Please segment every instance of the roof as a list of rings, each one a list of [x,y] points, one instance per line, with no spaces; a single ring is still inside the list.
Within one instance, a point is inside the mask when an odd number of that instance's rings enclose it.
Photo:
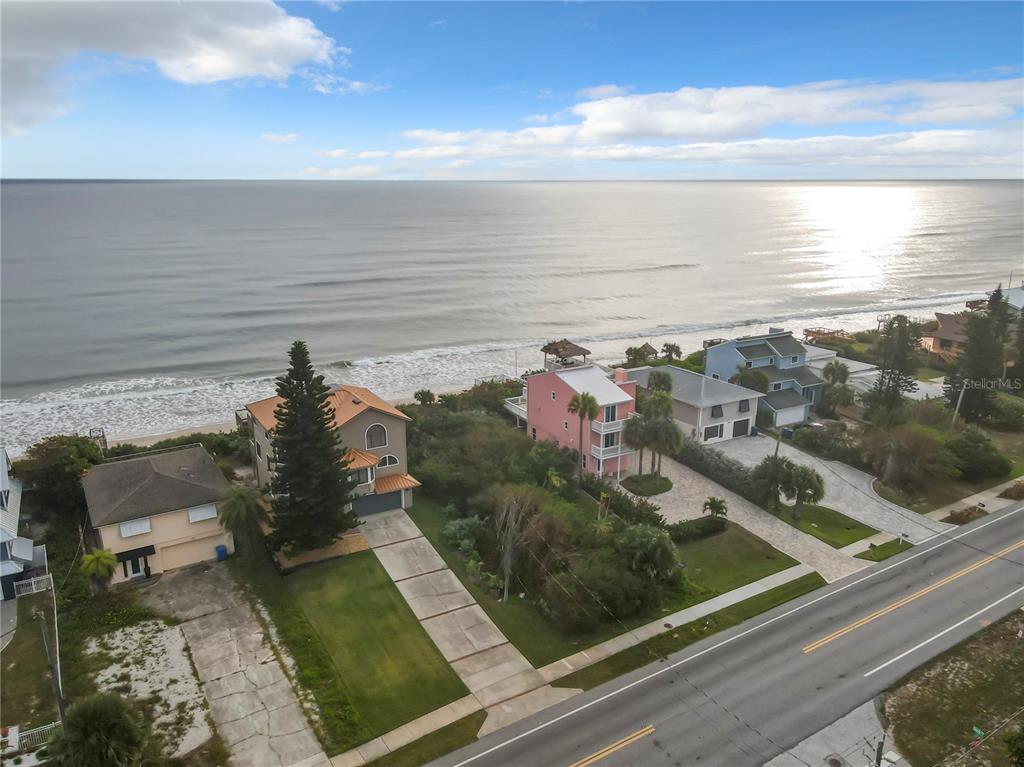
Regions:
[[[1008,288],[1003,291],[1003,295],[1009,305],[1010,306],[1019,311],[1024,307],[1024,287],[1017,287],[1015,288]]]
[[[643,354],[647,356],[657,356],[658,352],[657,349],[648,342],[646,342],[641,346],[639,347],[639,351]]]
[[[410,489],[421,486],[421,483],[409,474],[391,474],[393,475],[379,476],[375,478],[374,485],[374,492],[380,494],[398,491],[405,489]]]
[[[935,316],[938,323],[938,328],[927,336],[928,337],[951,340],[957,342],[966,342],[966,322],[965,317],[961,314],[935,313]]]
[[[781,356],[790,356],[799,355],[805,353],[804,347],[798,340],[793,337],[790,331],[780,335],[772,335],[767,338],[767,343],[771,345]]]
[[[374,410],[406,421],[410,418],[367,388],[344,384],[337,387],[330,392],[328,399],[335,412],[334,428],[341,426],[367,410]],[[271,430],[277,426],[275,411],[283,401],[283,397],[276,396],[245,405],[247,409],[265,430]]]
[[[835,350],[813,344],[802,343],[801,345],[806,353],[806,360],[809,364],[815,362],[823,362],[838,357],[838,353]]]
[[[577,393],[589,393],[595,397],[599,406],[608,405],[632,401],[633,397],[609,379],[601,369],[595,366],[590,365],[564,370],[554,371],[554,375],[558,377]]]
[[[760,372],[766,376],[770,383],[789,380],[795,380],[802,386],[811,386],[823,383],[823,380],[810,368],[806,366],[799,366],[782,369],[773,366],[761,367],[753,369]]]
[[[346,451],[343,459],[349,461],[347,468],[349,470],[373,467],[379,463],[380,459],[376,454],[366,451],[352,448]]]
[[[0,510],[0,528],[14,536],[18,534],[22,489],[22,483],[20,479],[10,478],[7,486],[8,496],[7,505]]]
[[[176,450],[156,452],[97,465],[88,470],[82,480],[91,521],[95,527],[104,526],[215,502],[230,485],[211,457],[200,444]]]
[[[757,336],[750,336],[736,339],[736,348],[746,359],[755,359],[773,356],[793,356],[802,354],[806,351],[803,344],[794,338],[791,331],[786,331],[781,333],[773,333]]]
[[[752,345],[742,346],[737,343],[736,350],[744,357],[751,360],[768,357],[777,356],[777,352],[764,343],[750,344]]]
[[[794,407],[809,405],[811,403],[792,389],[784,389],[776,391],[770,392],[765,396],[763,401],[773,410],[779,410]]]
[[[560,339],[562,340],[549,342],[541,348],[542,353],[554,355],[559,358],[563,358],[575,356],[587,356],[592,353],[588,350],[566,339]]]
[[[650,372],[661,371],[668,373],[672,380],[672,395],[673,399],[698,407],[707,407],[765,396],[760,392],[674,366],[669,365],[655,368],[649,367],[634,368],[626,371],[630,379],[646,389]]]

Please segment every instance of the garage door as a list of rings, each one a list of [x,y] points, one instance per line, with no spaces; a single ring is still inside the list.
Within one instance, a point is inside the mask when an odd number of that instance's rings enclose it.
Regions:
[[[804,406],[797,406],[797,407],[782,409],[776,412],[775,426],[782,426],[801,422],[805,420],[806,410]]]
[[[401,491],[379,494],[369,494],[358,497],[353,502],[353,509],[357,515],[364,516],[390,510],[401,508]]]
[[[168,570],[216,558],[216,546],[224,543],[223,536],[217,535],[201,539],[160,548],[161,564],[164,570]]]
[[[732,437],[746,436],[749,431],[749,419],[745,419],[741,420],[733,421],[732,432]]]

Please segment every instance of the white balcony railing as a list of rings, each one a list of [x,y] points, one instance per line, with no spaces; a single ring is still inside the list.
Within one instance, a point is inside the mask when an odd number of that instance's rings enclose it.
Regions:
[[[505,409],[512,414],[525,420],[527,417],[527,398],[524,394],[524,396],[509,398],[505,400]]]
[[[591,421],[591,430],[595,433],[603,435],[604,434],[620,432],[624,429],[627,419],[622,419],[608,422],[598,421]]]
[[[591,445],[591,454],[593,458],[600,459],[607,459],[631,454],[636,451],[622,444],[617,444],[607,447],[603,447],[596,445]]]

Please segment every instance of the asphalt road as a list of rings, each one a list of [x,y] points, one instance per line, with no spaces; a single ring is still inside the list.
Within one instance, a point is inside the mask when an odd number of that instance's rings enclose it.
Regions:
[[[731,767],[763,764],[877,695],[913,669],[987,625],[1024,605],[1024,506],[1009,508],[947,534],[956,539],[937,537],[906,552],[771,611],[480,740],[434,763],[451,767],[511,765],[529,767],[583,765],[720,765]]]

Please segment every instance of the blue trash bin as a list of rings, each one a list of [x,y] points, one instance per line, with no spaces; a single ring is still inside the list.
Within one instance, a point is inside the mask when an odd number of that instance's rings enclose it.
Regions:
[[[226,545],[221,544],[216,546],[216,553],[218,561],[225,561],[228,557],[228,550]]]

